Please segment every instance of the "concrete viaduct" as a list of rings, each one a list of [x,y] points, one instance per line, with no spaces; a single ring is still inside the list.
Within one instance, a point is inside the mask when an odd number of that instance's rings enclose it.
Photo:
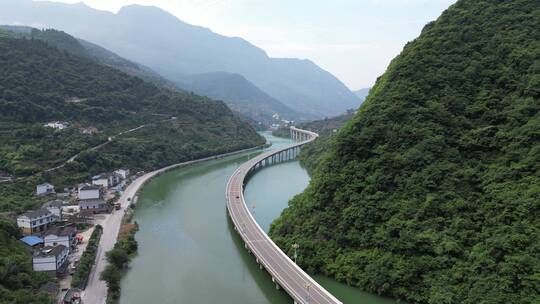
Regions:
[[[251,176],[259,169],[276,163],[293,159],[298,155],[300,147],[316,139],[319,134],[296,128],[290,127],[291,136],[296,142],[280,149],[266,152],[242,164],[233,174],[227,183],[226,196],[227,210],[236,230],[244,241],[246,249],[255,256],[257,263],[269,273],[277,288],[282,288],[289,294],[296,304],[317,304],[341,304],[341,302],[328,292],[292,261],[268,236],[258,224],[250,212],[243,195],[244,187]]]

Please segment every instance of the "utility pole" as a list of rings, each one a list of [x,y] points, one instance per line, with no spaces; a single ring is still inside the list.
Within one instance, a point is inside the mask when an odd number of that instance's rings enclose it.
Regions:
[[[294,250],[294,261],[296,265],[297,262],[297,249],[299,248],[299,244],[295,243],[292,246]]]

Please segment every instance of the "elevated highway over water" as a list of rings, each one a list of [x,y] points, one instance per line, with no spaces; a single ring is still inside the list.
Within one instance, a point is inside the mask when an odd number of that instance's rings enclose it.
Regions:
[[[318,137],[316,133],[291,127],[291,136],[297,143],[279,149],[266,152],[242,164],[233,174],[228,181],[226,192],[227,210],[236,230],[244,241],[246,249],[254,255],[261,269],[266,268],[277,288],[282,287],[291,297],[295,303],[341,304],[341,302],[328,292],[292,261],[268,236],[258,224],[250,212],[243,195],[244,187],[251,176],[259,169],[276,163],[293,159],[298,155],[300,147],[314,140]]]

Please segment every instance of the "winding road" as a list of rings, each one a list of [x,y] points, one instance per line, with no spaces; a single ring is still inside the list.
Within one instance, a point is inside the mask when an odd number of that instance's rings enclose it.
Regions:
[[[249,176],[257,169],[276,162],[288,160],[294,158],[299,147],[316,139],[319,135],[312,132],[291,127],[291,136],[298,142],[278,150],[273,150],[262,154],[241,165],[233,174],[228,182],[226,192],[227,208],[236,230],[244,241],[246,249],[253,253],[261,267],[269,272],[277,288],[282,287],[293,299],[295,303],[341,304],[341,302],[328,292],[292,261],[268,236],[258,224],[250,212],[243,195],[245,185]]]

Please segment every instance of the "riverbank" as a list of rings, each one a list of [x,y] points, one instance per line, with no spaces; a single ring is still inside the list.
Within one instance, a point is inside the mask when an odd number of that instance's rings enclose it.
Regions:
[[[260,269],[254,258],[245,250],[244,245],[227,216],[223,192],[228,179],[238,166],[254,156],[254,152],[225,159],[211,161],[165,173],[151,181],[140,193],[134,219],[141,226],[135,237],[139,245],[137,256],[131,261],[130,266],[121,282],[120,304],[173,303],[210,303],[231,304],[246,303],[269,304],[289,304],[293,301],[282,289],[276,290],[270,276]],[[282,212],[292,197],[305,189],[309,181],[309,176],[296,160],[268,167],[254,175],[246,186],[245,198],[257,221],[266,232],[271,222]],[[321,281],[316,277],[317,281],[345,303],[390,304],[394,302],[331,280]],[[265,131],[264,135],[272,141],[274,149],[292,143],[291,139],[275,138]],[[299,259],[305,253],[299,248]]]
[[[106,302],[107,294],[107,287],[104,281],[100,280],[100,274],[105,268],[107,263],[106,258],[106,253],[114,247],[125,211],[131,203],[136,204],[139,192],[151,179],[171,170],[178,168],[235,155],[263,148],[268,144],[265,145],[226,153],[171,165],[145,174],[134,180],[124,191],[118,201],[121,207],[108,216],[100,223],[103,228],[103,235],[100,242],[96,257],[96,261],[89,278],[87,286],[82,295],[84,303],[101,304]]]

